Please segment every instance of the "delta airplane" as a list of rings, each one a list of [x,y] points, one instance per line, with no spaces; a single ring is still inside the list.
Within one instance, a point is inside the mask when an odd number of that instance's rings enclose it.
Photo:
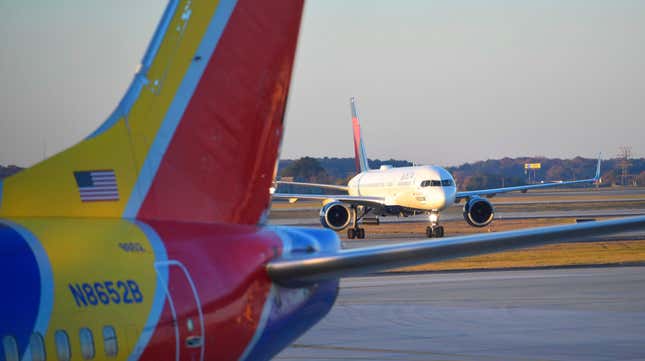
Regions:
[[[276,181],[276,184],[286,184],[339,190],[349,193],[345,195],[297,194],[274,193],[272,198],[285,199],[294,202],[301,199],[323,200],[323,206],[320,211],[320,222],[324,227],[339,231],[348,228],[347,235],[349,239],[365,237],[365,229],[360,227],[360,222],[364,223],[379,224],[379,216],[407,216],[419,214],[428,214],[430,224],[426,229],[426,237],[444,237],[444,228],[439,223],[439,214],[449,207],[464,200],[463,217],[468,224],[475,227],[485,227],[494,220],[494,206],[485,198],[490,198],[497,194],[518,191],[525,192],[531,189],[545,188],[584,183],[597,183],[600,179],[600,155],[599,157],[594,178],[589,179],[470,191],[458,192],[453,176],[444,168],[431,165],[393,168],[385,164],[378,169],[370,169],[362,137],[355,98],[351,97],[350,102],[354,140],[355,160],[358,174],[350,179],[347,186],[286,181]],[[371,213],[376,218],[364,218]]]
[[[645,217],[551,227],[347,251],[341,251],[338,236],[331,230],[264,226],[270,203],[269,193],[283,129],[283,120],[304,1],[292,0],[248,0],[228,1],[170,0],[130,87],[110,117],[94,132],[74,146],[0,182],[0,361],[32,360],[265,360],[273,357],[322,318],[331,309],[338,292],[340,277],[396,267],[533,245],[645,228]]]

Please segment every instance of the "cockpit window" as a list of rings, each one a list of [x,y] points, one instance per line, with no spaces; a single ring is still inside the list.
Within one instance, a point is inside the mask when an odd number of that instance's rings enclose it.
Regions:
[[[437,180],[425,180],[421,182],[421,187],[426,187],[430,186],[435,187],[441,186],[441,181]]]
[[[454,181],[451,179],[445,179],[440,181],[438,180],[425,180],[421,182],[420,186],[423,187],[429,187],[427,186],[436,187],[443,187],[454,186]]]

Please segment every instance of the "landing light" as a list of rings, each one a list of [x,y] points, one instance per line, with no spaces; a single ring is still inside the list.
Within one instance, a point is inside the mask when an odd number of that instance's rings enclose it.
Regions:
[[[434,223],[438,221],[438,215],[434,213],[433,213],[429,215],[429,221],[432,223]]]

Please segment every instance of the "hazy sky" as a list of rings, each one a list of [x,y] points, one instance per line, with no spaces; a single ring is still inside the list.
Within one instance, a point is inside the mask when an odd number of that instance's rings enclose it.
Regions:
[[[645,155],[645,1],[542,0],[536,1],[501,0],[439,1],[311,0],[306,7],[291,91],[282,157],[353,155],[348,98],[356,95],[368,154],[372,158],[395,158],[442,165],[506,156],[538,155],[568,157],[579,155],[593,158],[598,151],[614,157],[622,145],[632,146],[634,157]],[[128,85],[166,3],[160,0],[73,1],[69,0],[0,0],[1,23],[0,62],[0,164],[28,165],[74,144],[96,128],[112,111]]]

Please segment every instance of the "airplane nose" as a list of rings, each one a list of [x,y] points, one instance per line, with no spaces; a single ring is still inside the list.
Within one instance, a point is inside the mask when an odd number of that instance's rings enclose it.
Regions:
[[[445,191],[437,187],[437,188],[429,190],[426,195],[426,199],[430,201],[429,204],[433,210],[442,210],[447,204]]]
[[[456,194],[456,190],[455,187],[427,187],[431,188],[426,191],[425,198],[429,201],[429,205],[434,209],[438,210],[442,210],[454,203]]]
[[[455,202],[456,192],[456,187],[448,187],[444,189],[446,202],[448,206],[454,203]]]
[[[445,208],[446,204],[446,200],[445,195],[444,193],[443,195],[438,201],[436,207],[437,208],[441,210],[441,209]]]
[[[444,187],[442,190],[443,196],[443,198],[442,196],[443,201],[440,207],[442,209],[449,206],[453,204],[455,199],[456,193],[456,189],[453,187]]]

